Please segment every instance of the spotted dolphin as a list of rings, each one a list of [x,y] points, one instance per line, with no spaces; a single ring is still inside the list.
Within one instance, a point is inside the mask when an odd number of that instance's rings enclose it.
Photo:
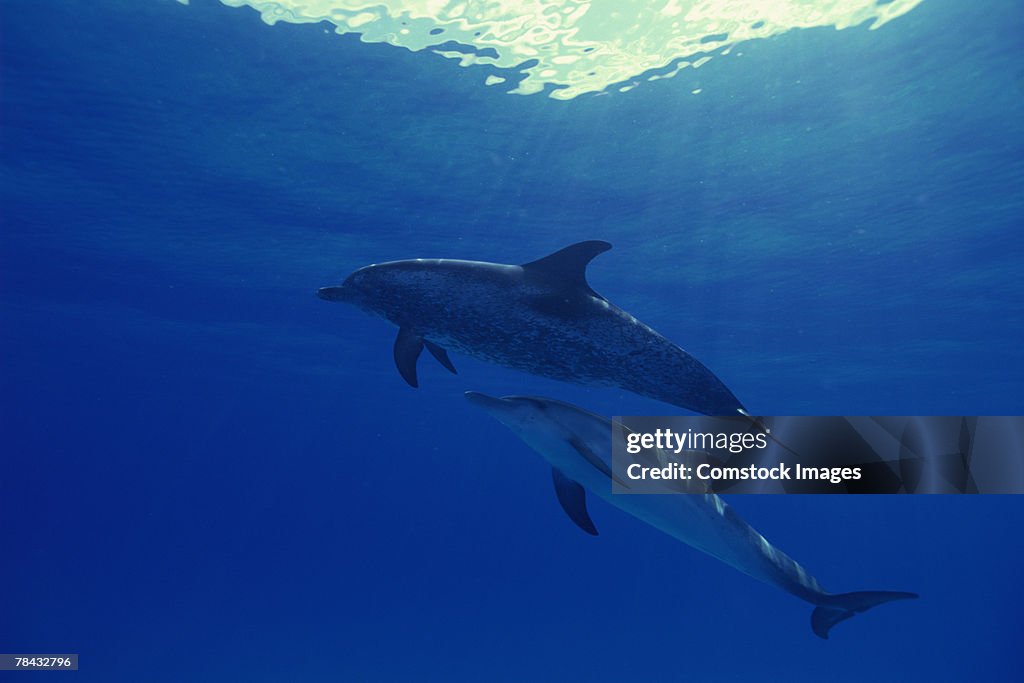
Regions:
[[[367,266],[352,273],[341,285],[319,289],[318,295],[325,300],[347,302],[386,319],[400,328],[392,353],[400,374],[413,387],[418,386],[416,363],[424,347],[453,374],[455,369],[446,351],[450,349],[504,366],[563,381],[594,386],[614,386],[696,412],[712,415],[746,414],[741,403],[717,376],[690,354],[589,288],[584,272],[591,259],[611,248],[609,242],[588,241],[571,245],[544,258],[521,265],[442,259],[403,260]]]
[[[756,579],[782,589],[814,605],[811,622],[814,633],[825,640],[834,625],[878,605],[891,601],[919,597],[909,592],[870,591],[835,594],[826,592],[817,580],[792,558],[773,546],[718,496],[690,483],[680,485],[685,492],[677,495],[613,493],[613,478],[620,478],[611,457],[614,438],[623,438],[623,430],[615,429],[609,420],[569,404],[549,399],[532,397],[495,398],[475,392],[466,392],[467,399],[503,423],[551,464],[555,490],[559,503],[575,524],[590,535],[598,535],[586,507],[586,490],[667,534],[719,560]]]

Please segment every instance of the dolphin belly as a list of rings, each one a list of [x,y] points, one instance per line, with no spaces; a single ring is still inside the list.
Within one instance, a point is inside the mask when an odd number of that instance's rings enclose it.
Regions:
[[[500,297],[488,296],[487,288],[471,288],[453,297],[457,302],[440,314],[418,314],[410,324],[435,344],[485,361],[548,378],[589,386],[613,386],[696,412],[718,415],[735,415],[744,407],[730,390],[702,363],[646,325],[607,302],[591,298],[574,306],[571,317],[533,308],[527,295],[511,301],[506,291]]]

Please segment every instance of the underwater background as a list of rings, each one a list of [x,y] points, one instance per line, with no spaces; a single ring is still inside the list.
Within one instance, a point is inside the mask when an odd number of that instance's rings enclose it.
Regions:
[[[318,300],[314,292],[370,262],[440,256],[521,264],[585,238],[615,244],[588,268],[591,286],[705,362],[758,415],[1012,415],[1024,411],[1024,240],[1024,8],[1008,0],[927,0],[878,29],[810,27],[747,42],[675,76],[566,99],[507,93],[484,82],[522,73],[364,41],[317,23],[265,25],[257,12],[208,0],[4,1],[0,14],[0,651],[81,653],[78,679],[91,681],[492,680],[1012,680],[1020,672],[1024,500],[1011,496],[732,496],[737,512],[833,591],[909,590],[922,598],[879,608],[837,627],[828,642],[812,636],[808,605],[742,574],[597,501],[590,508],[602,536],[586,537],[559,510],[544,459],[463,399],[463,391],[550,396],[605,414],[673,414],[676,409],[625,392],[556,383],[452,354],[459,376],[423,360],[418,391],[405,386],[390,359],[395,328],[354,308]]]

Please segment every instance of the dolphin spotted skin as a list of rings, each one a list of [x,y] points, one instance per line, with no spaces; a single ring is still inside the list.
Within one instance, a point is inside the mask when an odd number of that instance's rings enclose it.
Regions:
[[[588,534],[598,535],[586,509],[585,491],[589,490],[610,503],[675,538],[704,552],[754,578],[782,589],[815,606],[810,623],[815,634],[826,640],[832,626],[872,607],[891,601],[918,597],[915,593],[874,591],[833,594],[826,592],[815,578],[789,556],[773,546],[717,495],[700,491],[677,495],[612,494],[613,467],[612,456],[613,438],[622,438],[621,430],[614,430],[609,420],[566,403],[544,398],[528,397],[495,398],[475,392],[466,392],[467,399],[506,425],[551,464],[556,494],[561,505],[572,520]]]
[[[451,372],[456,372],[445,349],[455,350],[500,365],[559,380],[593,386],[614,386],[706,415],[733,415],[746,412],[736,397],[710,370],[675,344],[592,290],[585,279],[585,268],[594,257],[612,247],[608,242],[590,241],[577,243],[536,261],[520,265],[441,259],[414,259],[371,265],[355,271],[339,286],[321,288],[317,295],[326,300],[347,302],[386,319],[399,327],[393,357],[404,380],[417,387],[416,362],[424,347]]]

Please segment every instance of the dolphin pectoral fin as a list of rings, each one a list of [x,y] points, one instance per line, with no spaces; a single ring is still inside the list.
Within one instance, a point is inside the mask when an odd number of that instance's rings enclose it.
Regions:
[[[871,608],[895,600],[919,598],[918,594],[907,592],[875,591],[864,591],[841,594],[826,595],[812,613],[812,629],[816,635],[823,639],[828,639],[830,629],[835,625]]]
[[[398,370],[403,379],[412,387],[417,388],[418,384],[416,369],[416,364],[424,345],[424,340],[419,336],[405,327],[401,327],[395,341],[393,352],[394,359]]]
[[[582,441],[576,437],[569,439],[569,444],[590,464],[616,483],[625,488],[630,488],[626,483],[613,473],[609,466]]]
[[[426,347],[433,357],[437,360],[447,369],[453,374],[458,374],[456,369],[449,358],[446,350],[443,348],[427,340],[423,340]]]
[[[557,469],[552,468],[552,477],[558,501],[563,509],[574,523],[585,532],[595,536],[599,534],[589,515],[586,506],[586,496],[584,488],[578,483],[569,479]]]
[[[582,289],[596,296],[601,297],[591,290],[586,280],[585,273],[586,268],[590,261],[598,255],[610,249],[612,245],[606,241],[592,240],[571,245],[540,259],[521,265],[523,269],[528,272],[538,274],[551,282],[558,283],[568,288]]]

